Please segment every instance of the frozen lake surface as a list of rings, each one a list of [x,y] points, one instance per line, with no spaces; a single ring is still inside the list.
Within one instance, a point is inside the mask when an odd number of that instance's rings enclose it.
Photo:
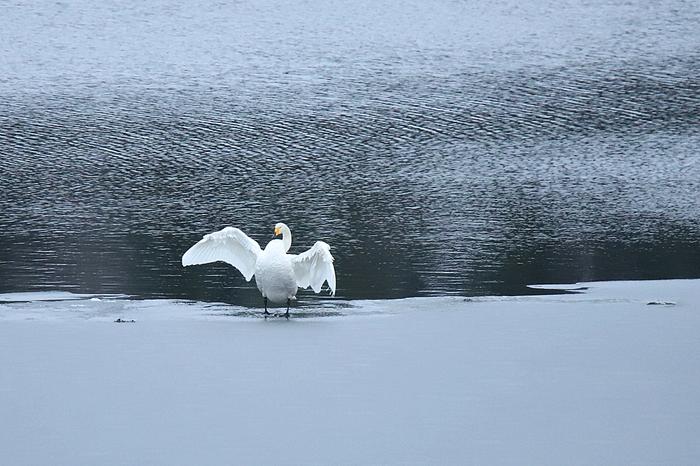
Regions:
[[[585,283],[563,287],[579,291],[569,295],[463,298],[458,297],[314,303],[295,309],[294,319],[261,319],[259,312],[237,306],[173,300],[136,300],[123,296],[78,296],[62,293],[24,293],[0,295],[0,461],[5,464],[168,464],[488,464],[589,465],[593,464],[692,465],[700,463],[700,345],[699,280]]]

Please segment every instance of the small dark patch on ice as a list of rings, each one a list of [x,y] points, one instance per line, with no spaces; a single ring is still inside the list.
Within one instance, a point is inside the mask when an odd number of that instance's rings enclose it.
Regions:
[[[319,311],[317,312],[306,312],[294,313],[290,312],[289,318],[309,318],[330,317],[339,317],[345,315],[341,312],[329,311]],[[278,314],[274,317],[284,317],[284,314]]]
[[[649,305],[668,306],[675,306],[676,304],[675,302],[659,301],[651,301],[646,304]]]
[[[119,318],[114,321],[116,323],[135,323],[135,320],[126,320]]]

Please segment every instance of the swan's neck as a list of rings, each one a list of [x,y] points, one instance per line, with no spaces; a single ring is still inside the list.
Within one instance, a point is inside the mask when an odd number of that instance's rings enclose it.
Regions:
[[[292,240],[292,235],[290,230],[287,226],[283,226],[282,229],[282,239],[285,253],[288,252],[291,246]]]

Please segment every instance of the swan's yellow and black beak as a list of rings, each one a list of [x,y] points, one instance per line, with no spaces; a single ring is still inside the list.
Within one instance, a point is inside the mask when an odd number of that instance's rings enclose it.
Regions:
[[[275,237],[281,234],[281,228],[279,227],[275,227],[274,232],[274,236],[272,237]]]

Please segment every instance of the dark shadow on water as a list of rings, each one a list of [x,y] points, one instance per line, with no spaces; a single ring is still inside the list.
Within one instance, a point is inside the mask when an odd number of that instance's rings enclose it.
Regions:
[[[222,317],[249,318],[257,318],[265,320],[287,320],[283,312],[281,313],[272,313],[266,316],[262,311],[247,311],[229,312],[211,314],[207,314],[211,316]],[[323,318],[330,317],[340,317],[348,315],[341,312],[335,311],[300,311],[294,312],[290,311],[289,319]]]

